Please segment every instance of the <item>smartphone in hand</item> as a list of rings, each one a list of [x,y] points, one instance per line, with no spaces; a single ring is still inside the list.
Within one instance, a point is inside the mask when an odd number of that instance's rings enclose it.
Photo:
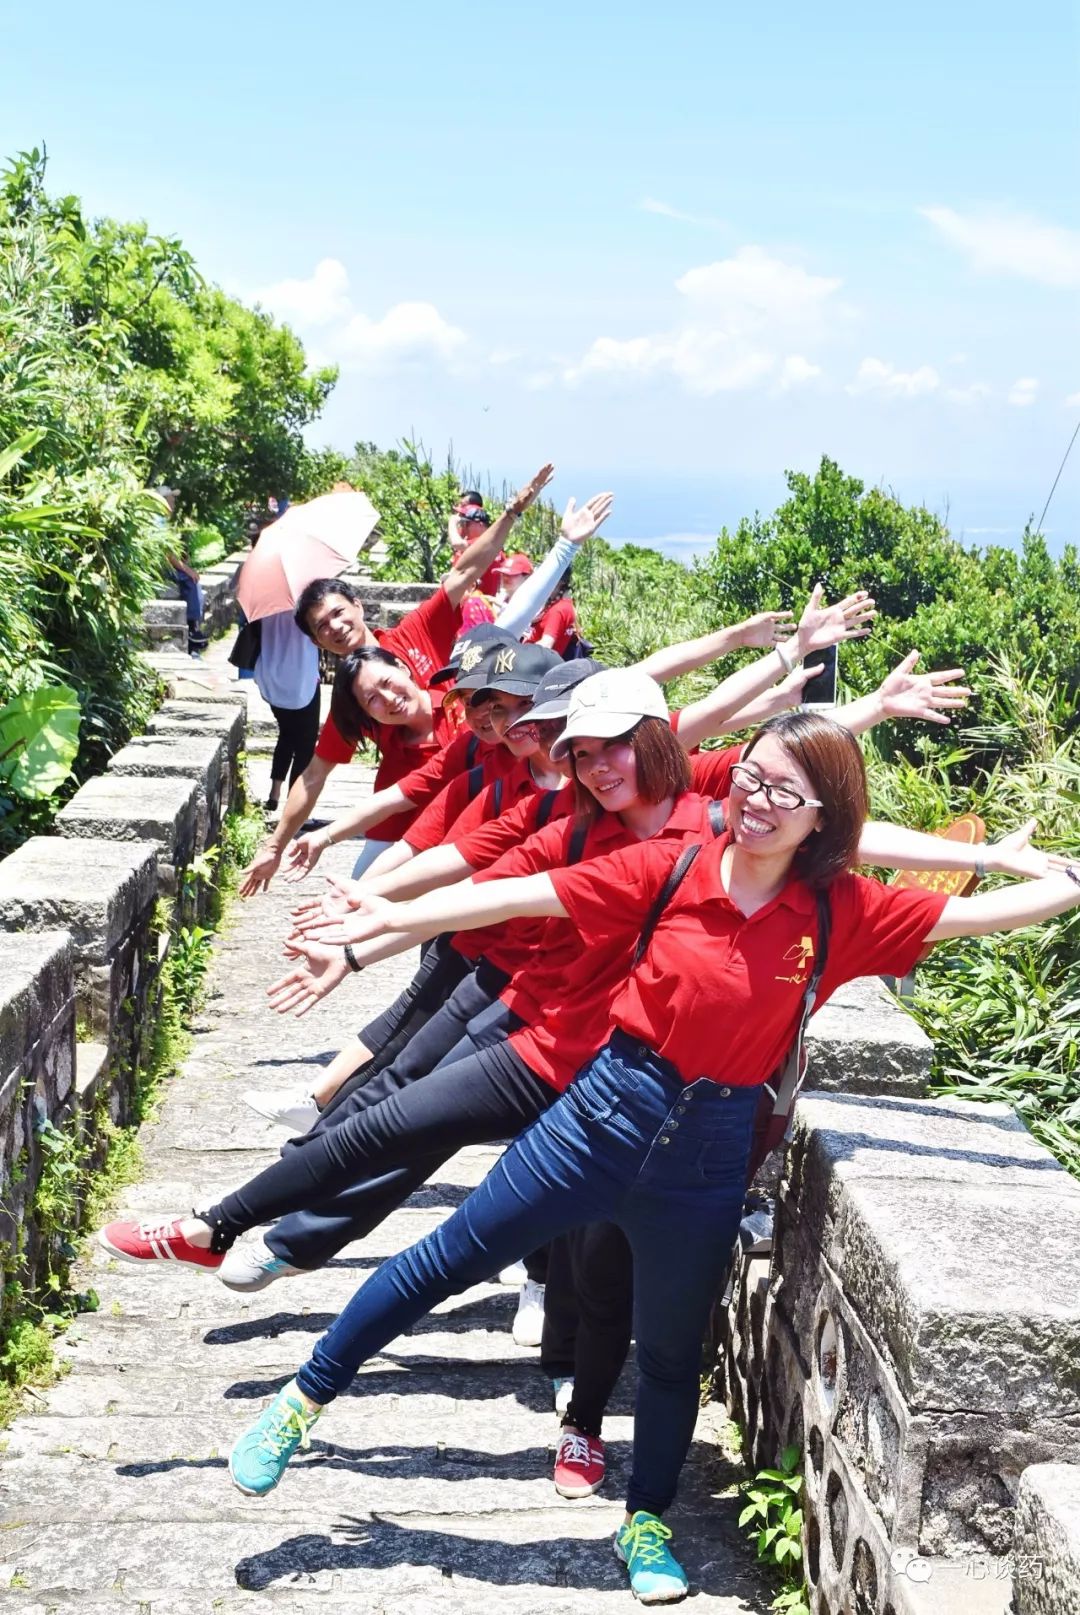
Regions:
[[[835,705],[837,697],[837,660],[838,646],[834,644],[823,651],[813,653],[808,659],[813,666],[821,665],[822,670],[809,680],[803,687],[800,699],[801,705]]]

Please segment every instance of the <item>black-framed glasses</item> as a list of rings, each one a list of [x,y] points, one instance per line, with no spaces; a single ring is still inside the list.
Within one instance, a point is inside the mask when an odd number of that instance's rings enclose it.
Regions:
[[[762,792],[770,804],[782,810],[792,811],[801,807],[823,808],[824,804],[818,800],[804,797],[789,787],[773,785],[767,782],[752,768],[742,763],[736,763],[731,767],[730,774],[731,784],[749,797],[758,791]]]

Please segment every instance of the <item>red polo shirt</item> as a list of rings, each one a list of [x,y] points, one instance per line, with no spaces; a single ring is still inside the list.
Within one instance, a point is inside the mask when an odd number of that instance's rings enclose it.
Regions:
[[[690,757],[692,788],[703,796],[725,803],[731,789],[730,772],[732,764],[739,760],[743,749],[742,744],[718,750],[693,752]]]
[[[450,652],[461,627],[461,609],[452,603],[441,585],[430,597],[404,616],[395,627],[371,630],[380,646],[398,656],[405,662],[418,685],[426,690],[431,674],[448,663]],[[341,735],[331,716],[322,727],[315,754],[333,765],[350,762],[356,748]],[[372,738],[381,752],[385,752],[384,736],[387,731],[394,733],[394,726],[378,725]],[[403,768],[392,778],[377,777],[376,790],[396,782],[411,769]],[[416,766],[415,754],[410,760],[412,768]]]
[[[637,933],[583,939],[572,919],[549,919],[531,957],[523,959],[501,999],[528,1024],[510,1038],[513,1046],[536,1074],[561,1091],[607,1040],[611,1024],[610,1005],[629,973]],[[618,850],[657,844],[674,860],[684,845],[711,839],[707,801],[690,791],[679,798],[666,824],[646,843],[633,836],[616,815],[604,814],[591,825],[578,869],[609,863]],[[481,880],[548,872],[565,876],[574,821],[570,818],[546,829],[476,879]]]
[[[818,942],[814,892],[801,880],[791,879],[777,897],[747,918],[728,899],[720,875],[728,834],[704,846],[660,920],[643,960],[627,976],[610,1003],[610,1024],[639,1039],[675,1065],[687,1083],[703,1077],[733,1085],[755,1085],[767,1079],[786,1056],[796,1034],[804,988]],[[827,966],[817,999],[818,1009],[842,983],[867,974],[905,975],[914,965],[947,900],[942,894],[886,886],[865,877],[844,874],[830,885],[831,929]],[[551,873],[556,892],[587,943],[581,954],[583,976],[591,961],[593,939],[635,945],[647,913],[678,856],[678,846],[653,840],[586,865]],[[560,1016],[573,1021],[576,996],[569,982]]]
[[[525,643],[537,643],[545,636],[552,638],[552,649],[561,657],[576,632],[576,614],[573,601],[565,597],[551,605],[534,620],[527,634],[523,635]]]
[[[476,737],[464,726],[444,749],[423,765],[397,782],[401,790],[417,808],[423,809],[436,800],[445,788],[474,768],[481,768],[484,784],[508,773],[516,760],[502,744],[477,743]],[[471,754],[474,762],[468,761]]]
[[[464,833],[459,833],[459,825],[452,826],[452,838],[456,849],[472,869],[482,871],[545,827],[538,823],[544,792],[523,798],[500,816]],[[574,798],[572,789],[565,787],[557,792],[547,819],[549,824],[562,819],[573,812]]]
[[[536,788],[526,766],[502,745],[490,749],[499,755],[484,765],[484,782],[478,792],[470,771],[458,774],[417,817],[405,838],[416,853],[422,852],[465,833],[512,805],[523,795],[530,795]],[[496,780],[501,780],[502,788],[497,801],[494,786]]]

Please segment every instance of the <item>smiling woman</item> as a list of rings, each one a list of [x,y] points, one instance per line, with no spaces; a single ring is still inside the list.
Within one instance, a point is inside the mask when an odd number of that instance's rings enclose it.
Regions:
[[[433,717],[432,699],[415,681],[406,663],[395,653],[376,646],[365,646],[346,655],[342,660],[335,676],[330,713],[342,737],[354,745],[373,733],[379,724],[409,728],[425,736],[431,733]]]

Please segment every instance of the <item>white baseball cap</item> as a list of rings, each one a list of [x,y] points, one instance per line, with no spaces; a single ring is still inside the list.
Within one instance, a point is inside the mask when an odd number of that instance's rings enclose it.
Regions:
[[[609,739],[627,733],[646,716],[669,721],[669,710],[661,687],[645,673],[632,669],[610,669],[587,678],[573,690],[564,731],[552,747],[550,754],[554,761],[565,755],[572,739],[586,737]]]

